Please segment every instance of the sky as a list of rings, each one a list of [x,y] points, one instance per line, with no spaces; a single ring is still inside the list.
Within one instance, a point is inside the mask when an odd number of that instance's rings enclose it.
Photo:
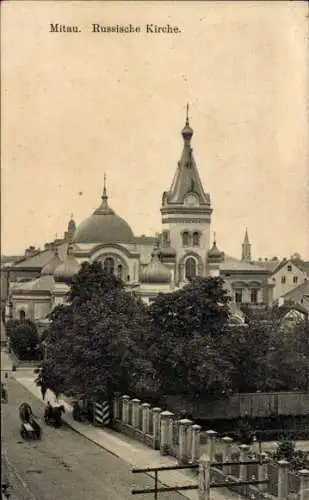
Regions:
[[[309,259],[309,230],[308,9],[307,2],[117,2],[15,1],[1,3],[1,76],[2,254],[21,254],[28,245],[40,246],[62,235],[72,213],[77,224],[90,215],[99,204],[106,172],[110,206],[129,223],[136,235],[152,235],[161,230],[160,206],[163,193],[171,184],[183,145],[181,131],[185,121],[186,103],[190,104],[190,123],[194,131],[192,146],[205,191],[210,193],[213,210],[211,231],[215,231],[218,246],[228,254],[239,257],[246,226],[252,245],[253,258],[291,255],[296,252]],[[103,25],[128,24],[141,27],[141,33],[92,33],[92,23]],[[178,26],[180,33],[145,33],[145,25],[150,24]],[[80,27],[80,33],[50,33],[50,23]]]

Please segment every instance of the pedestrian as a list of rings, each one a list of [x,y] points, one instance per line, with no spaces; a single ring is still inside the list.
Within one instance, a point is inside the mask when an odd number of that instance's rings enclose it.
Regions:
[[[47,388],[45,384],[42,384],[41,387],[41,392],[43,401],[45,400],[45,396],[47,391]]]

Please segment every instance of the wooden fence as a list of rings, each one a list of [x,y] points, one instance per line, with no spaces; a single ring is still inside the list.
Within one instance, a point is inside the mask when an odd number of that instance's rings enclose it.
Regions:
[[[185,396],[175,395],[170,395],[164,396],[160,402],[162,406],[166,406],[173,412],[178,413],[184,409],[190,413],[196,419],[202,420],[231,419],[247,416],[251,418],[258,418],[285,416],[309,416],[309,391],[307,392],[249,393],[237,394],[233,394],[232,396],[218,399],[214,398],[195,400]]]

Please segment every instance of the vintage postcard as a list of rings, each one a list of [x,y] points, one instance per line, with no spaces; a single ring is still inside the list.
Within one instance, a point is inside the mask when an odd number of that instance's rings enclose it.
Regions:
[[[308,3],[300,1],[103,1],[9,0],[1,2],[1,197],[1,357],[4,494],[29,500],[81,499],[128,500],[133,490],[144,498],[191,498],[224,500],[250,498],[309,498],[309,332],[309,130]],[[236,480],[239,484],[237,494],[228,488]],[[189,473],[174,468],[183,465],[193,468]],[[156,480],[143,475],[148,466]]]

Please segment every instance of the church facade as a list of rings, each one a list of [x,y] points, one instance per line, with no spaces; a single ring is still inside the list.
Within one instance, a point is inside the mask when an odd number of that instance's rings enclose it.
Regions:
[[[210,196],[204,189],[199,175],[192,148],[193,131],[187,117],[185,125],[181,132],[183,141],[183,147],[173,180],[169,189],[163,193],[161,205],[162,226],[161,231],[155,237],[135,236],[128,222],[115,213],[110,205],[105,180],[101,201],[97,209],[77,227],[71,218],[64,238],[44,246],[45,250],[35,252],[12,264],[8,273],[9,288],[6,316],[16,318],[27,317],[39,322],[44,320],[53,307],[64,302],[72,278],[78,271],[82,263],[98,261],[107,272],[113,273],[122,279],[127,289],[132,290],[148,304],[159,292],[166,293],[171,292],[182,287],[197,276],[222,276],[233,300],[233,306],[236,312],[240,304],[248,303],[255,307],[271,303],[271,285],[268,280],[269,270],[251,261],[251,248],[247,231],[243,242],[241,259],[230,257],[218,249],[215,239],[210,241],[212,207]]]

